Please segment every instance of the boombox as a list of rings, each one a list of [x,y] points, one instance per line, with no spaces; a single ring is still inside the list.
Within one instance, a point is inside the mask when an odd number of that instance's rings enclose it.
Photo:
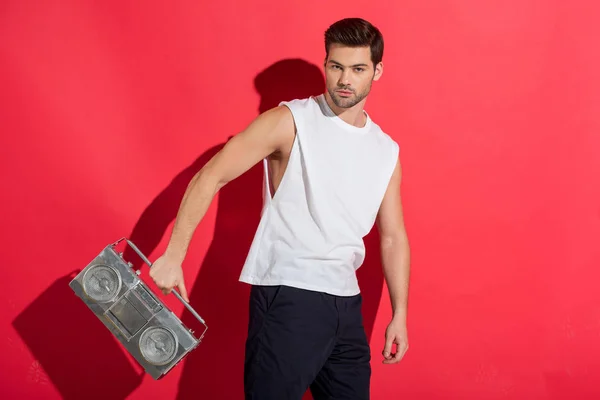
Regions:
[[[207,329],[206,323],[200,316],[180,295],[174,288],[172,292],[199,321],[206,328],[199,337],[194,336],[194,332],[186,327],[178,317],[159,299],[139,277],[140,271],[134,271],[131,263],[124,260],[122,252],[118,253],[115,247],[124,239],[150,268],[152,264],[130,240],[123,238],[105,247],[69,284],[73,291],[114,335],[152,378],[158,380],[164,376],[195,348],[199,345]]]

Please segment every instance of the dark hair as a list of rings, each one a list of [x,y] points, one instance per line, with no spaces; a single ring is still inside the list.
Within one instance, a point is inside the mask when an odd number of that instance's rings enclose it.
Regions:
[[[380,31],[368,21],[360,18],[345,18],[334,23],[325,31],[325,39],[326,57],[328,57],[330,45],[335,43],[351,47],[356,47],[369,46],[371,51],[371,59],[375,67],[382,60],[384,47],[383,37]]]

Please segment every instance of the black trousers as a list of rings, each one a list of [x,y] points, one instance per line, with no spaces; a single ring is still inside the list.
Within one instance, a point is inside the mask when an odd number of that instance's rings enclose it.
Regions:
[[[244,383],[246,400],[300,400],[309,387],[315,400],[364,400],[369,399],[371,371],[370,362],[370,350],[363,325],[361,312],[362,298],[360,294],[352,297],[342,297],[285,286],[252,286],[250,295],[248,336],[245,350]]]

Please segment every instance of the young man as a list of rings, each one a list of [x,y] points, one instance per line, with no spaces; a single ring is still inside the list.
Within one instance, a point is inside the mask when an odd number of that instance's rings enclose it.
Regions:
[[[363,109],[373,81],[378,81],[382,74],[383,39],[378,29],[365,20],[354,18],[337,21],[325,32],[325,62],[326,92],[319,96],[285,102],[259,116],[242,132],[235,136],[192,179],[182,201],[166,251],[153,265],[149,275],[166,294],[177,287],[184,299],[188,299],[181,265],[194,232],[217,192],[261,160],[265,168],[264,201],[260,222],[239,280],[252,284],[244,379],[246,399],[300,399],[308,387],[316,399],[368,399],[370,390],[370,350],[362,323],[361,296],[355,273],[365,258],[363,238],[376,223],[380,233],[383,270],[392,303],[393,317],[386,331],[383,364],[398,363],[408,348],[406,321],[409,275],[409,245],[404,225],[400,191],[401,171],[398,145],[374,123]]]

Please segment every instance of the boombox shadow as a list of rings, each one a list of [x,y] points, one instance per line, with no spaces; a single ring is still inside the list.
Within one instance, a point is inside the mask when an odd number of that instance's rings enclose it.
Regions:
[[[144,376],[141,368],[136,368],[134,362],[130,360],[120,344],[87,307],[83,306],[80,299],[74,294],[69,284],[79,270],[57,280],[20,314],[13,322],[13,326],[28,347],[43,373],[34,365],[34,374],[41,375],[40,381],[45,380],[44,373],[63,398],[76,400],[88,398],[125,399],[140,385]]]

